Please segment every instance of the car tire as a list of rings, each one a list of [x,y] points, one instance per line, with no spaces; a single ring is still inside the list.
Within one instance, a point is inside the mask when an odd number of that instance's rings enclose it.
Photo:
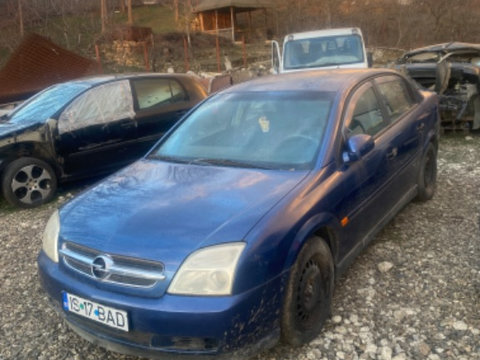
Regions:
[[[330,249],[323,239],[319,237],[312,237],[305,244],[298,255],[295,263],[292,267],[289,277],[282,311],[281,326],[281,333],[283,342],[296,346],[301,345],[311,340],[318,335],[326,320],[331,314],[331,307],[334,285],[334,269],[333,260]]]
[[[24,208],[32,208],[50,201],[53,197],[57,188],[57,179],[55,173],[50,165],[43,161],[35,158],[25,157],[12,161],[5,169],[2,179],[2,190],[4,197],[11,205]]]
[[[422,202],[429,200],[433,197],[436,188],[437,166],[437,149],[431,142],[427,148],[422,158],[418,175],[417,183],[418,189],[416,200]]]

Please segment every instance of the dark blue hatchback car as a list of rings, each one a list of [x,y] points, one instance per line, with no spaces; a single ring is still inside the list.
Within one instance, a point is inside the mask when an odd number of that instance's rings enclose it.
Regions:
[[[436,160],[439,131],[438,100],[433,93],[417,91],[404,76],[390,70],[340,70],[328,72],[307,72],[269,77],[235,86],[208,99],[190,113],[152,149],[148,155],[77,197],[51,216],[44,233],[43,248],[38,258],[41,281],[54,306],[74,330],[87,339],[119,352],[150,356],[173,355],[248,356],[260,348],[271,346],[281,339],[295,346],[315,338],[330,313],[335,278],[387,222],[412,199],[427,200],[433,196],[436,182]]]

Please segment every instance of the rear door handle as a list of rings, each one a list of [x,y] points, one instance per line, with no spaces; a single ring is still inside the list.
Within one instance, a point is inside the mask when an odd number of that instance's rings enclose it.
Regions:
[[[422,122],[419,124],[418,124],[416,128],[418,132],[419,131],[420,132],[424,130],[425,126],[426,125]]]

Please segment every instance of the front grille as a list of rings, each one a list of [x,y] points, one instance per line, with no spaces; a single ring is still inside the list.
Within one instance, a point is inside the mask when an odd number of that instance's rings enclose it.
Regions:
[[[65,265],[69,268],[88,277],[104,282],[113,283],[133,287],[153,287],[160,281],[165,280],[164,269],[164,265],[159,262],[112,254],[108,254],[100,251],[69,242],[64,242],[59,252]]]

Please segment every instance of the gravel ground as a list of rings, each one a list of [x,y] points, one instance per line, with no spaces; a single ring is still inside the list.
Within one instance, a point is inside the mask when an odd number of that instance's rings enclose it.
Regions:
[[[319,336],[309,344],[299,348],[280,345],[255,357],[256,360],[309,359],[395,359],[448,359],[469,360],[480,359],[480,136],[448,136],[442,138],[439,156],[438,190],[434,199],[426,203],[411,203],[387,226],[338,281],[334,301],[333,316]],[[0,360],[15,359],[65,359],[69,360],[90,359],[134,359],[104,350],[85,341],[69,330],[65,324],[48,308],[46,299],[39,285],[35,259],[41,247],[41,234],[51,212],[64,201],[77,188],[64,190],[64,194],[54,203],[32,210],[14,210],[0,200],[0,311]]]

